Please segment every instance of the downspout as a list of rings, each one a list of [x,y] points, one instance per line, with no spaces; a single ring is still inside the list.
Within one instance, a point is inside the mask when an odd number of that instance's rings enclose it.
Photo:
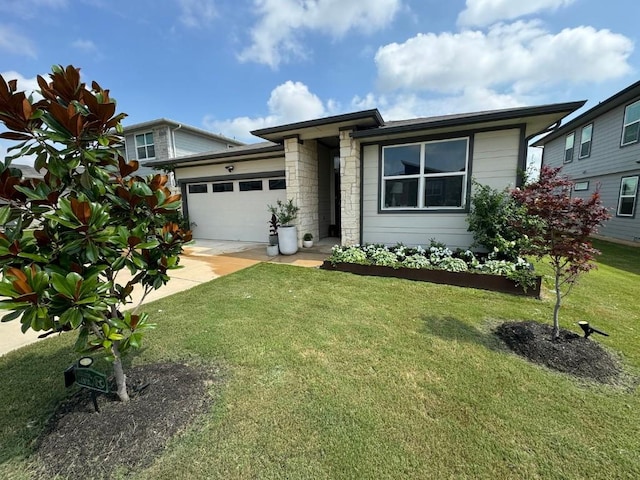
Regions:
[[[528,154],[529,142],[534,138],[543,134],[551,133],[561,127],[562,120],[558,120],[552,125],[543,131],[532,134],[524,138],[523,146],[524,150],[523,161],[520,166],[523,172],[525,172],[527,167],[527,158]],[[518,176],[516,183],[516,187],[522,187],[522,182],[520,176]],[[541,159],[541,166],[544,162],[544,146],[543,151]]]
[[[177,157],[176,152],[175,131],[179,130],[182,126],[182,124],[178,124],[178,125],[175,129],[171,129],[172,151],[172,158],[173,158]],[[170,177],[170,182],[172,187],[176,187],[177,183],[177,181],[175,175],[175,171],[172,171]]]
[[[176,156],[176,150],[175,135],[175,131],[179,130],[182,126],[182,124],[178,124],[178,126],[174,129],[171,130],[172,142],[172,158],[175,158]]]

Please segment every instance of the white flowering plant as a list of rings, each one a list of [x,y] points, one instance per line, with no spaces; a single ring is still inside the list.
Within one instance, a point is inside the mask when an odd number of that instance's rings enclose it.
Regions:
[[[469,250],[460,250],[453,251],[444,245],[431,240],[431,244],[425,248],[421,246],[411,247],[400,243],[394,246],[389,246],[381,244],[372,244],[345,246],[334,246],[328,261],[335,265],[341,263],[350,263],[363,265],[382,266],[395,268],[428,269],[456,272],[484,273],[504,276],[513,280],[525,289],[534,286],[536,278],[531,264],[520,256],[514,261],[499,259],[495,251],[481,258]]]

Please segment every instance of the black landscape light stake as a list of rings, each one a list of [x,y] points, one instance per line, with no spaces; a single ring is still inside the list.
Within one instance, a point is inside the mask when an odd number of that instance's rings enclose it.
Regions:
[[[79,359],[76,363],[71,365],[64,371],[65,387],[71,387],[74,383],[82,387],[90,390],[91,394],[91,398],[96,412],[100,413],[97,402],[96,391],[108,394],[109,390],[106,374],[102,373],[91,368],[94,362],[94,358],[86,356]]]
[[[578,324],[584,332],[584,338],[588,338],[591,333],[596,333],[605,336],[609,336],[608,334],[602,331],[590,326],[588,322],[584,321],[579,321]]]

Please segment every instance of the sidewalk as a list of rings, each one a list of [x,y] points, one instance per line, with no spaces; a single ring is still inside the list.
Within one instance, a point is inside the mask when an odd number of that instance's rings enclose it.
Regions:
[[[328,255],[324,253],[311,253],[301,250],[296,254],[289,256],[280,255],[275,257],[267,257],[265,245],[256,243],[238,242],[220,242],[199,240],[194,244],[185,247],[180,262],[183,268],[169,271],[171,280],[163,287],[150,293],[145,299],[143,304],[186,290],[224,275],[230,274],[261,262],[280,263],[306,267],[318,267]],[[23,335],[19,319],[5,323],[0,323],[0,356],[8,352],[39,340],[38,335],[44,332],[35,332],[30,329]],[[135,292],[132,296],[134,301],[133,305],[137,305],[141,297],[141,292]]]

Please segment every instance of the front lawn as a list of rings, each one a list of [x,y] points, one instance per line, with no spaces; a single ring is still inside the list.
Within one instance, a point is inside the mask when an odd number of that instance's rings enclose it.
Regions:
[[[226,381],[210,390],[216,398],[212,411],[172,443],[166,452],[149,468],[133,476],[140,479],[353,478],[480,478],[503,479],[640,478],[640,393],[627,383],[616,387],[587,383],[531,364],[504,349],[490,331],[503,320],[535,320],[550,323],[553,306],[549,295],[542,301],[491,292],[385,278],[374,278],[274,264],[261,264],[149,305],[146,309],[160,326],[145,339],[146,349],[132,360],[134,365],[169,360],[221,365]],[[32,444],[55,405],[65,394],[61,373],[75,358],[70,348],[75,338],[63,335],[0,357],[0,478],[29,478]],[[579,332],[576,322],[584,319],[612,336],[593,339],[619,354],[629,374],[640,375],[640,299],[640,250],[597,242],[604,252],[599,269],[584,276],[561,310],[561,326]]]

